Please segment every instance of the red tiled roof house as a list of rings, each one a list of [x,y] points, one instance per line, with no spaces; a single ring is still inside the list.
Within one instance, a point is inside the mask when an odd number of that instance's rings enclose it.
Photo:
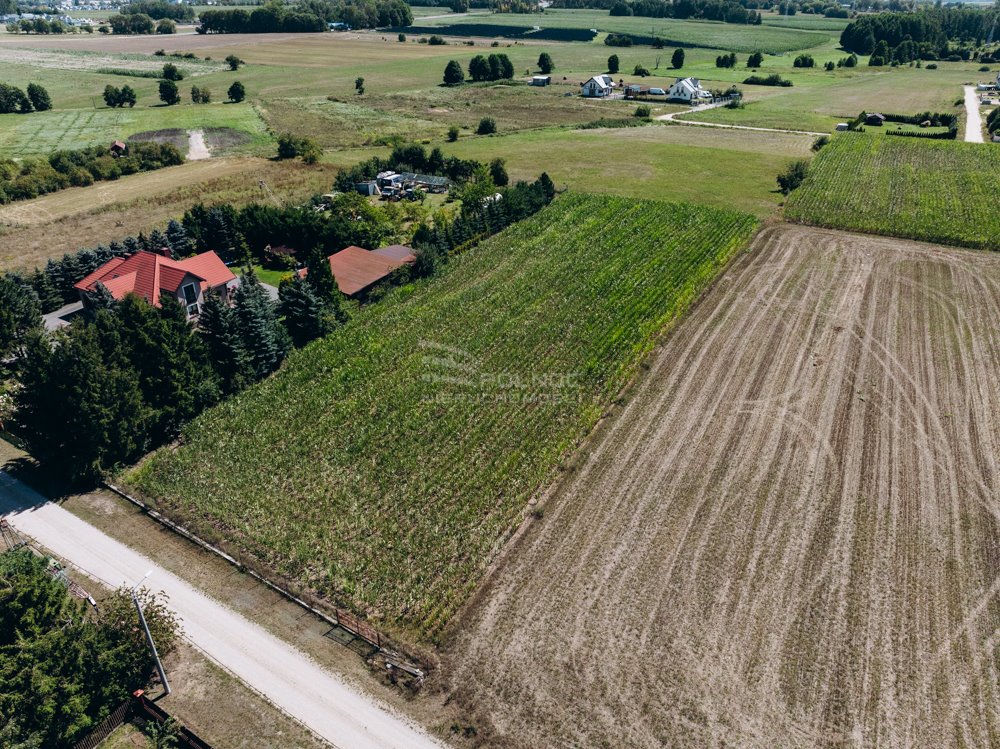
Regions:
[[[189,317],[196,317],[200,312],[205,293],[212,290],[228,303],[232,292],[238,284],[238,279],[214,252],[208,252],[179,261],[149,251],[141,251],[126,258],[114,258],[75,284],[84,305],[88,304],[89,292],[93,292],[99,283],[104,285],[116,300],[120,300],[129,294],[134,294],[159,307],[161,294],[173,295],[187,310]]]

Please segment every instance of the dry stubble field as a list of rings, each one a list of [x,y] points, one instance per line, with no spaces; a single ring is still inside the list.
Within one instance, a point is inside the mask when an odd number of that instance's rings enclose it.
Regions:
[[[546,501],[546,512],[512,548],[457,627],[448,655],[456,697],[479,710],[474,723],[498,745],[563,747],[983,747],[1000,745],[997,639],[1000,579],[1000,464],[1000,256],[802,227],[780,226],[765,230],[661,348],[627,406],[606,422],[569,476]]]

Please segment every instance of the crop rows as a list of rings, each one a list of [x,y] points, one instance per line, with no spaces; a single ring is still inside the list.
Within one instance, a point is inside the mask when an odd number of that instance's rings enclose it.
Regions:
[[[844,134],[837,137],[816,156],[804,184],[789,197],[785,214],[790,220],[830,227],[987,249],[1000,249],[1000,212],[996,208],[997,196],[1000,192],[1000,150],[992,145],[918,139],[875,137],[864,134]]]
[[[224,537],[232,547],[313,590],[417,636],[434,637],[477,584],[484,569],[525,514],[530,499],[555,477],[560,463],[597,420],[661,331],[681,315],[747,240],[756,223],[752,216],[718,209],[607,197],[568,195],[536,216],[453,261],[441,277],[399,289],[393,296],[365,310],[335,334],[296,353],[277,375],[201,416],[186,429],[179,447],[160,450],[123,479],[182,521]]]

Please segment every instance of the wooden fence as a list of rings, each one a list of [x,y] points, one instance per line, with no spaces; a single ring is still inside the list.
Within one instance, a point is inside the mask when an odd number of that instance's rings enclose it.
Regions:
[[[75,744],[74,749],[94,749],[113,732],[127,721],[133,708],[134,700],[130,698],[124,702],[82,740]]]
[[[162,724],[171,717],[167,712],[145,697],[142,690],[138,690],[133,696],[124,702],[83,739],[74,745],[74,749],[95,749],[117,729],[129,720],[137,717]],[[180,749],[213,749],[209,744],[185,727],[179,727],[176,746]]]

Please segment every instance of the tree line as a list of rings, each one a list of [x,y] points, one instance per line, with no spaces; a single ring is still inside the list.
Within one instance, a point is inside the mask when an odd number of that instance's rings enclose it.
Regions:
[[[891,51],[908,41],[912,47],[906,50],[907,62],[911,59],[934,60],[951,56],[950,42],[980,47],[989,36],[998,16],[996,9],[964,6],[924,8],[913,13],[879,13],[859,16],[842,31],[840,41],[842,47],[859,55],[870,55],[876,53],[876,46],[882,46],[883,51],[880,56],[890,61],[894,58]]]
[[[762,17],[758,11],[748,9],[742,4],[732,0],[632,0],[617,0],[609,8],[610,16],[637,16],[658,18],[699,19],[719,21],[731,23],[758,25],[762,23]]]
[[[0,746],[22,749],[68,749],[84,737],[137,689],[148,686],[154,665],[129,593],[122,588],[100,602],[96,612],[69,595],[66,584],[49,574],[48,561],[25,549],[0,554]],[[147,622],[162,657],[175,648],[179,635],[178,622],[162,602],[144,590],[139,594]]]
[[[189,22],[194,20],[195,16],[194,8],[189,4],[173,3],[164,0],[135,0],[121,9],[121,13],[127,15],[143,14],[155,20],[168,19],[180,22]]]
[[[185,160],[175,146],[167,144],[133,142],[128,145],[125,154],[113,157],[106,146],[95,146],[77,150],[56,151],[46,158],[28,158],[19,162],[9,159],[0,160],[0,204],[28,199],[74,186],[87,186],[97,181],[115,180],[122,176],[180,164]]]
[[[401,0],[359,0],[355,3],[344,0],[304,0],[291,6],[273,2],[250,11],[242,9],[210,10],[202,12],[199,17],[200,24],[197,28],[198,33],[257,33],[280,32],[314,32],[325,31],[329,22],[343,22],[354,28],[364,28],[410,26],[413,20],[412,12],[407,4]]]

